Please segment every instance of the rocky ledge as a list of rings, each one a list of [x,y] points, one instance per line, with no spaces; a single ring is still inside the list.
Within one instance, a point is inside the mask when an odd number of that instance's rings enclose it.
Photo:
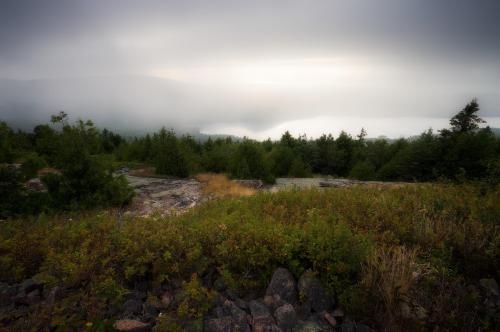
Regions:
[[[184,212],[202,202],[205,198],[202,193],[202,187],[201,183],[193,179],[170,179],[154,178],[138,177],[126,175],[127,180],[137,193],[127,211],[131,214],[146,217],[154,214],[167,215],[178,214]]]
[[[106,314],[108,325],[119,331],[146,331],[159,332],[172,330],[163,324],[164,318],[169,317],[173,319],[178,330],[196,332],[325,332],[329,331],[356,332],[367,332],[372,331],[368,326],[352,320],[344,312],[334,297],[327,293],[319,279],[312,272],[305,272],[297,281],[289,271],[283,268],[277,268],[274,272],[266,290],[259,296],[249,296],[241,298],[233,293],[215,273],[206,275],[199,279],[202,287],[212,294],[202,315],[189,318],[179,318],[178,313],[185,295],[182,281],[172,281],[158,288],[145,281],[136,283],[120,307],[109,306]],[[32,318],[42,312],[49,321],[51,313],[61,301],[66,301],[76,290],[59,286],[49,287],[32,279],[27,279],[18,284],[0,283],[0,331],[4,326],[9,331],[17,331],[32,330]],[[483,301],[493,314],[500,312],[500,292],[498,284],[494,278],[480,280],[476,287]],[[81,307],[78,302],[70,302],[77,307]]]
[[[297,282],[291,273],[283,268],[278,268],[274,273],[264,295],[260,297],[254,297],[240,298],[227,288],[220,277],[214,281],[211,289],[215,294],[207,314],[202,318],[190,320],[180,320],[176,322],[184,331],[199,332],[321,332],[334,331],[365,332],[372,331],[367,325],[357,323],[345,316],[343,311],[337,304],[334,298],[328,294],[319,279],[309,272],[304,273]],[[167,290],[153,299],[146,299],[144,294],[138,293],[123,304],[121,318],[114,323],[114,328],[120,331],[164,331],[165,327],[155,323],[169,311],[175,310],[179,300],[180,290]]]

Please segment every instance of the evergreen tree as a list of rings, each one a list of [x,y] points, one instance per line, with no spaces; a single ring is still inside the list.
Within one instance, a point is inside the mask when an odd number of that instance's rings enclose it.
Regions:
[[[14,155],[13,146],[13,140],[14,136],[12,131],[10,127],[9,128],[5,122],[0,122],[0,163],[8,162],[12,161]]]
[[[459,133],[469,132],[475,129],[479,128],[479,124],[486,122],[476,114],[480,110],[478,105],[477,99],[474,99],[466,105],[460,112],[451,118],[450,123],[453,132],[461,132]]]
[[[262,147],[256,142],[246,139],[238,145],[231,161],[230,171],[233,178],[250,179],[260,179],[266,182],[274,182],[274,180],[269,169],[267,161],[265,159]]]
[[[156,173],[166,175],[174,176],[183,178],[189,176],[188,166],[185,158],[181,151],[178,140],[172,131],[168,131],[164,128],[162,128],[159,133],[157,139],[158,141],[156,161]]]
[[[68,124],[66,116],[55,116],[53,122],[62,124],[61,132],[56,135],[57,141],[57,153],[53,164],[59,172],[46,175],[42,180],[47,186],[53,208],[72,209],[79,209],[99,206],[120,205],[128,203],[133,195],[133,191],[122,176],[114,177],[112,173],[112,167],[109,158],[96,154],[99,150],[99,134],[91,121],[78,121],[75,125]]]

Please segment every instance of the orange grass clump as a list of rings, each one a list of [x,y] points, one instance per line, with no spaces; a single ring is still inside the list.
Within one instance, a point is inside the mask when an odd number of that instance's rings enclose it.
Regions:
[[[216,197],[240,197],[251,196],[255,194],[256,190],[242,185],[234,181],[232,181],[224,174],[203,173],[197,175],[196,178],[199,181],[204,184],[204,192],[208,195],[212,195]]]

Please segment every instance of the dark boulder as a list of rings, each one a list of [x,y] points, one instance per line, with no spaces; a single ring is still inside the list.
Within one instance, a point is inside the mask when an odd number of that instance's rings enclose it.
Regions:
[[[237,306],[234,302],[227,300],[226,300],[224,304],[233,320],[239,331],[243,332],[244,331],[250,331],[250,328],[248,326],[247,316],[246,312]]]
[[[491,279],[481,279],[479,282],[480,285],[482,290],[484,291],[487,296],[491,296],[498,297],[500,296],[500,289],[498,283],[494,280],[496,279],[489,278]]]
[[[287,303],[279,307],[275,311],[274,315],[277,324],[280,329],[285,332],[289,332],[296,325],[297,321],[297,315],[295,310],[292,305]]]
[[[275,321],[266,305],[259,301],[253,300],[249,302],[249,308],[251,313],[252,319],[252,332],[265,332],[280,331],[279,327],[276,325]]]
[[[310,309],[314,312],[318,313],[329,310],[333,309],[334,301],[328,295],[322,284],[319,279],[315,277],[312,273],[306,272],[300,277],[298,285],[299,293],[300,298],[303,300],[303,304],[306,308]]]
[[[299,321],[296,326],[292,329],[292,332],[328,332],[333,331],[333,328],[322,322],[317,320],[309,320],[305,321]]]
[[[12,303],[18,292],[18,287],[14,285],[14,286],[9,285],[1,282],[0,287],[0,306],[6,306]]]
[[[256,300],[253,300],[249,302],[249,307],[251,314],[254,319],[257,318],[271,316],[271,314],[268,308],[265,304],[260,301]]]
[[[156,317],[157,317],[159,313],[158,308],[154,305],[148,302],[145,302],[143,306],[143,311],[145,320],[150,321],[154,321]]]
[[[372,331],[369,327],[363,324],[359,324],[349,319],[347,319],[341,324],[340,328],[340,332],[368,332]]]
[[[174,297],[174,295],[169,291],[165,291],[161,296],[161,303],[164,309],[169,308],[169,307],[173,301]]]
[[[213,318],[208,320],[205,325],[205,331],[208,332],[232,332],[234,328],[234,323],[231,317],[229,316],[224,316],[226,317],[217,318]]]
[[[286,303],[294,304],[297,300],[297,288],[295,280],[292,274],[287,270],[283,268],[277,268],[274,273],[266,291],[266,296],[268,299],[266,302],[269,302],[269,297],[273,300],[271,301],[274,306],[277,307]]]
[[[41,293],[39,289],[35,289],[26,295],[25,300],[27,305],[33,305],[38,303],[41,302],[42,298],[41,297]]]
[[[49,306],[53,306],[57,300],[61,299],[63,297],[64,293],[64,289],[60,286],[54,286],[48,293],[46,297],[46,304]]]
[[[123,305],[122,310],[123,308],[123,314],[126,316],[132,316],[141,314],[142,310],[142,302],[138,300],[134,299],[131,299],[126,301]]]
[[[43,284],[37,282],[32,279],[25,279],[20,285],[18,294],[26,295],[27,294],[35,290],[36,289],[42,290],[43,286]]]

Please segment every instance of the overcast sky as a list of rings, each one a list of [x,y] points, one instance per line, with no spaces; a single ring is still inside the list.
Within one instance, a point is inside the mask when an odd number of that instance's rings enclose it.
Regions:
[[[315,137],[324,132],[336,134],[343,128],[355,135],[364,126],[370,136],[386,135],[392,137],[414,135],[430,127],[437,129],[447,126],[449,118],[475,96],[479,98],[481,114],[491,126],[500,127],[500,0],[362,0],[211,1],[51,0],[1,0],[0,5],[0,78],[5,79],[0,93],[0,117],[13,118],[16,112],[26,114],[62,109],[77,117],[90,117],[109,126],[126,127],[184,126],[199,129],[203,132],[245,135],[257,138],[278,137],[285,129]],[[9,80],[29,80],[22,83]]]

